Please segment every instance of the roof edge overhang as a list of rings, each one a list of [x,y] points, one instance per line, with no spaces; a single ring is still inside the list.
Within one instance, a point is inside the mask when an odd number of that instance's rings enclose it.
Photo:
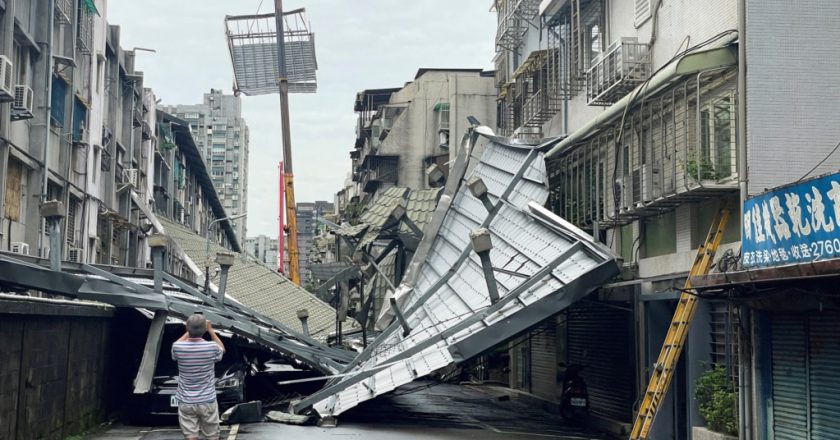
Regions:
[[[638,86],[617,102],[609,107],[582,127],[569,135],[546,154],[547,159],[563,152],[614,119],[620,117],[627,107],[632,105],[635,100],[654,94],[668,85],[674,80],[684,76],[704,71],[736,65],[738,61],[737,50],[731,45],[737,38],[737,33],[733,33],[728,37],[713,43],[714,47],[689,53],[669,63],[652,76],[649,80]]]

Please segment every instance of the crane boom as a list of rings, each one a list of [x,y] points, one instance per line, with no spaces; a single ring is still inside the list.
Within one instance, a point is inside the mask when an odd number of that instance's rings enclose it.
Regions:
[[[281,105],[281,116],[283,155],[284,163],[283,175],[287,223],[288,227],[289,277],[293,283],[300,285],[299,256],[297,233],[292,154],[289,108],[289,91],[284,32],[284,24],[282,0],[274,0],[278,54],[278,82]]]

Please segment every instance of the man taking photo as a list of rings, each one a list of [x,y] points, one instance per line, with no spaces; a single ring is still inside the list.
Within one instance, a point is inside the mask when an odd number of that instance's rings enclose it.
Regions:
[[[177,362],[179,374],[176,398],[179,404],[179,424],[187,440],[198,440],[200,433],[203,438],[211,440],[219,439],[219,417],[216,393],[215,363],[221,360],[225,351],[224,345],[213,329],[211,323],[200,314],[193,314],[186,320],[186,332],[172,345],[172,359]],[[211,341],[203,340],[204,332],[209,334]]]

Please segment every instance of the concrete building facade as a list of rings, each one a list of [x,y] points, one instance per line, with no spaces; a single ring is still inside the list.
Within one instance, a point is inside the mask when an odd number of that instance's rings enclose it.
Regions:
[[[150,92],[143,89],[143,75],[134,69],[135,53],[120,48],[119,27],[108,25],[104,18],[106,1],[78,2],[59,2],[54,11],[49,10],[49,2],[7,2],[2,13],[2,67],[11,80],[3,86],[0,157],[0,206],[3,212],[0,248],[46,257],[48,245],[39,210],[42,201],[53,200],[62,201],[65,211],[62,257],[73,261],[141,265],[145,259],[142,235],[123,225],[139,223],[142,216],[136,208],[148,191],[150,146],[148,142],[154,119],[154,108],[149,106]]]
[[[491,126],[495,124],[494,100],[496,95],[491,74],[478,69],[422,69],[418,70],[414,80],[399,88],[363,90],[357,94],[353,109],[358,113],[356,142],[351,152],[353,189],[345,188],[339,195],[339,203],[345,205],[345,214],[358,215],[357,208],[376,198],[380,191],[396,186],[407,187],[411,189],[427,189],[433,186],[439,186],[448,174],[448,164],[457,152],[461,137],[469,126],[467,116],[473,116],[483,124]],[[429,167],[437,169],[429,181]]]
[[[546,153],[551,181],[550,209],[590,233],[624,259],[623,277],[530,334],[529,350],[519,344],[511,353],[511,384],[551,400],[557,400],[556,363],[587,364],[584,374],[590,387],[592,417],[619,431],[628,430],[658,355],[686,275],[718,209],[725,206],[732,213],[718,256],[729,251],[736,262],[740,253],[742,200],[770,188],[840,167],[840,158],[831,155],[838,138],[836,125],[825,122],[840,109],[840,101],[830,98],[837,72],[837,48],[811,39],[837,33],[835,28],[819,18],[837,9],[827,1],[795,6],[782,2],[729,2],[577,0],[498,0],[493,4],[498,20],[495,58],[499,113],[497,132],[534,142],[551,137],[564,138]],[[753,311],[722,299],[701,301],[674,382],[656,420],[651,438],[692,438],[692,429],[706,425],[692,396],[696,381],[713,365],[721,365],[737,383],[739,372],[757,369],[751,352],[737,352],[751,346],[757,333],[738,331]],[[756,390],[755,383],[738,387],[743,411],[739,423],[751,438],[772,438],[775,427],[750,402],[763,402],[771,396],[749,395]],[[793,29],[791,38],[779,45],[778,30]],[[635,366],[626,376],[623,365]],[[744,380],[755,381],[757,371]]]
[[[209,93],[205,93],[201,104],[181,104],[161,107],[166,111],[188,122],[194,137],[210,172],[217,192],[222,200],[226,213],[231,216],[247,212],[248,173],[249,131],[247,123],[242,117],[241,99],[236,96],[224,94],[221,90],[211,89]],[[237,236],[243,241],[247,235],[246,219],[235,220]]]
[[[246,254],[247,253],[269,267],[276,270],[278,269],[278,240],[264,235],[258,235],[260,236],[246,238],[244,244]]]
[[[310,264],[310,258],[315,238],[322,229],[318,220],[326,215],[331,215],[335,210],[334,204],[326,201],[318,201],[314,202],[301,202],[296,204],[298,235],[299,263],[301,282],[304,285],[311,281]],[[286,253],[286,265],[288,268],[288,249],[285,249]]]

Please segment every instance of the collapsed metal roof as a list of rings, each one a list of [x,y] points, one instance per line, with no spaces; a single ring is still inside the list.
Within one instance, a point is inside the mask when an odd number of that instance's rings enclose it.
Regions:
[[[196,312],[201,312],[216,326],[253,341],[258,344],[299,360],[318,370],[328,373],[336,372],[353,357],[349,352],[328,347],[313,338],[299,332],[276,320],[230,298],[221,304],[188,282],[165,273],[161,274],[161,294],[152,289],[154,270],[113,266],[100,266],[63,262],[61,271],[50,270],[48,260],[16,254],[0,253],[0,290],[12,290],[31,289],[72,298],[95,301],[120,307],[139,308],[154,312],[165,319],[167,315],[184,319]],[[154,362],[150,368],[138,375],[150,382],[154,367]]]
[[[468,359],[519,334],[561,311],[617,274],[618,266],[612,253],[577,228],[543,208],[548,196],[547,172],[541,149],[549,148],[556,140],[536,147],[513,144],[504,139],[492,136],[470,177],[471,185],[479,177],[486,187],[486,197],[476,198],[470,190],[464,177],[477,135],[474,131],[469,142],[462,145],[441,199],[412,260],[408,273],[393,295],[392,307],[383,312],[379,323],[386,327],[380,336],[347,367],[339,378],[334,379],[322,390],[304,399],[293,407],[296,412],[312,407],[322,416],[335,416],[361,403],[442,368]],[[482,228],[488,230],[492,243],[489,255],[493,276],[485,278],[481,260],[473,250],[470,234]],[[490,294],[490,283],[495,282],[499,297]],[[477,131],[490,131],[481,126]]]
[[[342,226],[335,232],[341,235],[359,239],[355,246],[364,247],[385,236],[398,237],[413,250],[423,234],[412,230],[411,223],[421,232],[431,220],[441,193],[441,189],[413,190],[402,187],[393,187],[381,192],[375,200],[366,206],[359,218],[359,224]],[[393,217],[394,210],[399,207],[403,208],[408,221],[399,219]]]

